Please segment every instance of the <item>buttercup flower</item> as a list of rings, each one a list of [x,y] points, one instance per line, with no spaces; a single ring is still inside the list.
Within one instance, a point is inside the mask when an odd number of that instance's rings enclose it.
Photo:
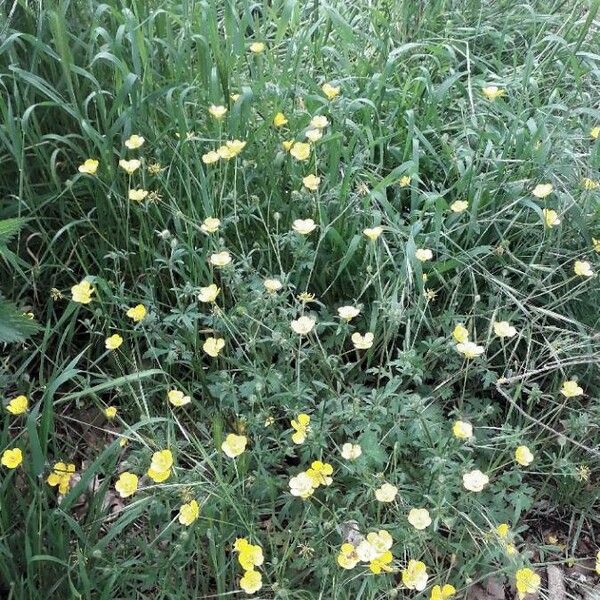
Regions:
[[[330,486],[333,481],[332,477],[333,469],[330,464],[319,461],[313,461],[310,468],[305,473],[312,479],[314,488],[321,486],[319,485]]]
[[[594,126],[590,131],[590,137],[595,140],[599,138],[600,136],[600,126]]]
[[[132,201],[141,202],[149,195],[148,191],[144,189],[130,189],[128,193],[128,199]]]
[[[393,544],[393,540],[390,534],[384,530],[380,530],[377,532],[370,532],[362,542],[357,546],[356,550],[359,557],[363,562],[370,562],[389,550],[390,550]]]
[[[94,159],[87,159],[83,164],[79,165],[78,170],[79,172],[84,174],[95,175],[97,171],[99,165],[99,161]]]
[[[218,267],[222,267],[226,266],[231,263],[232,259],[228,251],[222,251],[218,253],[214,253],[210,255],[209,262],[214,266]]]
[[[28,399],[25,395],[20,395],[10,400],[5,409],[10,413],[14,415],[19,415],[27,412],[28,408]]]
[[[227,160],[234,158],[243,150],[246,145],[245,141],[236,140],[228,141],[222,146],[218,148],[217,152],[220,158]]]
[[[536,185],[532,192],[535,197],[542,199],[546,197],[552,193],[553,189],[553,185],[548,183],[546,184],[540,184]]]
[[[308,140],[313,143],[314,143],[321,139],[323,135],[322,131],[318,129],[311,129],[307,130],[305,135]]]
[[[314,220],[309,218],[310,219],[296,219],[293,223],[292,227],[294,231],[301,235],[307,235],[311,233],[316,227]]]
[[[262,577],[261,573],[255,570],[249,570],[245,571],[243,576],[240,580],[240,587],[248,594],[254,594],[262,588]]]
[[[212,150],[202,155],[202,159],[203,163],[208,165],[213,163],[218,162],[221,157],[217,151]]]
[[[284,114],[281,112],[279,112],[274,116],[273,121],[273,125],[276,127],[282,127],[288,123],[288,121]]]
[[[184,392],[175,389],[168,391],[167,396],[168,400],[173,406],[180,407],[190,403],[192,398],[188,395],[184,395]]]
[[[75,472],[75,464],[66,464],[62,462],[59,462],[54,465],[52,473],[50,473],[47,479],[48,484],[53,487],[58,486],[59,493],[63,495],[67,494],[69,490],[71,478]]]
[[[560,224],[561,222],[556,211],[551,209],[543,209],[542,211],[546,227],[551,228]]]
[[[314,493],[313,479],[305,472],[300,472],[297,476],[293,477],[289,480],[290,493],[294,496],[297,496],[303,499],[306,499]]]
[[[380,235],[382,234],[383,230],[383,228],[379,226],[372,228],[367,228],[363,229],[363,233],[366,237],[372,241],[373,241],[377,240]]]
[[[199,516],[200,510],[199,504],[196,500],[192,500],[189,502],[183,504],[180,508],[178,519],[181,525],[190,526],[193,522],[197,520]]]
[[[119,477],[115,485],[116,490],[123,499],[132,495],[137,491],[138,487],[138,478],[135,474],[128,472],[123,472]]]
[[[406,569],[402,570],[402,583],[409,589],[420,591],[424,590],[427,584],[428,576],[426,566],[423,562],[410,559]]]
[[[119,165],[127,174],[132,175],[141,165],[141,161],[137,159],[127,160],[121,159],[119,161]]]
[[[409,186],[412,180],[411,176],[405,175],[400,178],[398,182],[399,187],[403,188]]]
[[[244,570],[251,570],[256,566],[261,566],[264,561],[264,557],[262,549],[259,545],[250,544],[246,538],[237,538],[233,549],[238,553],[238,561]]]
[[[140,148],[145,142],[145,138],[136,134],[129,137],[125,142],[126,147],[131,150]]]
[[[422,530],[428,527],[432,522],[431,518],[427,509],[422,508],[420,509],[414,508],[409,511],[408,517],[408,521],[414,528],[418,530]]]
[[[198,294],[198,298],[201,302],[206,303],[214,303],[216,299],[220,292],[220,288],[218,288],[216,284],[210,284],[209,286],[200,288],[200,293]]]
[[[200,228],[203,233],[208,234],[217,232],[221,223],[218,218],[207,217],[203,222]]]
[[[326,97],[330,100],[332,100],[337,97],[340,93],[340,86],[334,86],[329,83],[325,83],[321,88]]]
[[[212,357],[217,357],[223,348],[225,344],[225,340],[222,338],[218,338],[210,337],[205,340],[203,345],[203,349],[205,353]]]
[[[453,202],[450,206],[451,211],[455,213],[461,213],[468,209],[469,204],[468,201],[462,201],[458,200]],[[440,586],[435,586],[438,587]]]
[[[454,436],[459,439],[470,439],[473,435],[473,428],[471,424],[467,422],[459,421],[454,422],[452,430]]]
[[[326,116],[322,115],[316,115],[311,119],[310,123],[310,127],[316,129],[322,129],[326,128],[329,124],[329,122]]]
[[[541,579],[531,568],[521,568],[516,573],[516,586],[519,597],[520,600],[524,599],[527,594],[532,593],[537,593],[540,587]]]
[[[398,488],[391,484],[386,482],[379,487],[375,491],[375,495],[376,499],[380,502],[387,503],[393,502],[398,492]]]
[[[493,85],[487,87],[482,88],[482,92],[485,97],[490,101],[494,101],[498,98],[507,94],[505,90]]]
[[[158,451],[153,454],[152,460],[150,468],[155,471],[165,471],[171,468],[173,464],[173,459],[172,452],[168,449],[163,449],[165,450]]]
[[[380,574],[382,571],[389,572],[392,570],[388,565],[393,561],[393,557],[392,553],[388,550],[383,553],[372,560],[369,565],[370,570],[375,574]]]
[[[307,434],[310,429],[310,416],[304,413],[300,413],[295,420],[290,421],[291,427],[295,430],[292,436],[292,441],[296,444],[302,444],[306,440]]]
[[[316,321],[315,319],[306,316],[302,316],[295,320],[291,320],[291,327],[293,331],[299,335],[307,335],[314,328]]]
[[[321,180],[320,177],[311,174],[303,178],[303,186],[312,191],[316,191],[318,188]]]
[[[251,52],[257,54],[261,53],[265,50],[266,46],[263,42],[254,42],[252,43],[251,43],[249,48]]]
[[[357,332],[352,334],[351,339],[356,349],[366,350],[372,347],[374,339],[374,334],[371,332],[367,332],[363,335]]]
[[[464,488],[470,491],[477,492],[481,492],[484,488],[489,482],[489,477],[483,473],[479,470],[473,470],[473,471],[463,474],[463,484]]]
[[[430,600],[447,600],[456,594],[456,590],[453,586],[449,584],[445,584],[443,587],[436,585],[432,588],[431,593]]]
[[[84,280],[77,284],[71,287],[72,299],[75,303],[88,304],[92,301],[92,295],[95,291],[89,281]]]
[[[353,306],[342,306],[337,309],[338,314],[340,318],[344,320],[349,321],[356,317],[360,313],[359,309]]]
[[[431,260],[433,257],[433,253],[430,249],[420,248],[415,251],[415,256],[418,260],[422,262]]]
[[[590,277],[594,275],[593,271],[589,262],[585,261],[581,261],[577,260],[574,264],[574,273],[579,276]]]
[[[226,113],[228,109],[224,106],[220,105],[211,105],[208,110],[211,116],[218,120],[222,119]]]
[[[511,338],[515,336],[517,332],[515,327],[511,325],[506,321],[501,321],[499,322],[494,322],[493,326],[495,334],[500,338],[504,338],[506,337]]]
[[[583,395],[584,391],[577,383],[575,380],[569,380],[564,382],[563,383],[560,391],[563,396],[567,398],[575,397],[578,396]]]
[[[275,293],[283,287],[283,284],[277,279],[268,279],[264,280],[263,285],[268,292],[272,294]]]
[[[341,450],[341,455],[343,459],[350,460],[354,460],[360,457],[362,453],[361,446],[358,444],[344,443]]]
[[[147,310],[143,304],[138,304],[134,307],[127,309],[126,316],[130,318],[135,322],[141,322],[145,318],[147,314]]]
[[[472,359],[484,353],[484,348],[472,342],[467,341],[467,342],[457,344],[456,349],[459,353],[463,354],[467,359]]]
[[[311,147],[309,143],[298,142],[294,142],[292,146],[289,151],[292,156],[296,159],[302,161],[308,159],[310,155],[310,151]]]
[[[235,458],[240,455],[245,451],[247,443],[247,437],[242,435],[237,435],[232,433],[228,434],[225,440],[221,446],[222,451],[230,458]]]
[[[466,343],[469,338],[469,334],[467,329],[463,325],[459,323],[455,327],[452,333],[452,335],[456,342],[461,343]]]
[[[117,408],[113,406],[109,406],[104,409],[104,414],[107,419],[113,419],[117,414]]]
[[[17,467],[22,463],[23,459],[22,451],[18,447],[13,449],[6,449],[3,453],[0,461],[2,465],[3,465],[10,469],[13,469]]]
[[[360,560],[356,552],[356,549],[353,544],[349,543],[344,543],[341,547],[339,553],[337,557],[337,562],[342,568],[350,570],[356,566]]]
[[[523,466],[528,466],[532,463],[534,459],[534,455],[527,446],[521,445],[516,448],[515,453],[515,459],[517,463]]]
[[[114,350],[118,348],[123,344],[123,337],[118,334],[114,334],[105,339],[105,348],[108,350]]]
[[[600,182],[598,181],[593,180],[589,178],[583,178],[582,183],[583,188],[588,191],[594,190],[600,188]]]
[[[295,143],[294,140],[291,140],[287,141],[283,141],[282,144],[283,147],[286,152],[290,152],[290,151],[294,144]]]

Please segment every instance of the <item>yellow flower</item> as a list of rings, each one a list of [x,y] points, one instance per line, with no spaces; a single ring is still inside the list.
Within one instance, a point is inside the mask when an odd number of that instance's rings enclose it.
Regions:
[[[295,496],[305,499],[311,496],[314,492],[315,487],[314,486],[313,480],[306,472],[302,472],[289,480],[290,493]]]
[[[371,571],[375,574],[379,574],[383,571],[390,572],[392,569],[388,565],[392,562],[393,558],[392,552],[388,550],[384,552],[380,555],[370,561],[369,567]]]
[[[247,143],[236,139],[232,141],[227,141],[226,144],[222,146],[217,149],[217,153],[220,158],[227,160],[231,159],[235,157],[242,151],[246,144]]]
[[[534,593],[538,592],[540,586],[541,580],[540,576],[535,573],[531,568],[521,568],[516,573],[516,586],[519,598],[521,600],[529,593]]]
[[[59,462],[54,465],[52,473],[50,473],[47,479],[48,484],[53,487],[58,485],[59,493],[63,495],[68,492],[71,478],[75,472],[75,464],[66,464],[62,462]]]
[[[362,452],[361,446],[358,444],[344,443],[341,450],[341,455],[343,459],[350,460],[355,460],[361,456]]]
[[[364,350],[371,348],[373,344],[374,338],[374,334],[371,332],[367,332],[363,335],[357,332],[352,334],[351,339],[355,348],[357,349]]]
[[[219,161],[220,157],[221,158],[219,153],[213,150],[210,151],[202,155],[202,160],[204,164],[212,164]]]
[[[190,403],[191,401],[191,397],[187,395],[184,395],[184,392],[174,389],[167,392],[167,396],[168,400],[173,406],[180,407]]]
[[[2,464],[10,469],[16,469],[23,461],[23,454],[20,448],[9,448],[2,453]]]
[[[493,326],[495,334],[500,338],[504,338],[506,337],[511,338],[515,336],[517,332],[515,328],[509,322],[505,321],[501,321],[499,322],[494,322]]]
[[[375,491],[375,496],[378,501],[384,503],[389,503],[394,501],[398,492],[398,488],[391,484],[386,482],[379,487]]]
[[[323,134],[321,130],[317,129],[310,129],[308,130],[307,130],[305,135],[308,140],[313,143],[317,142],[318,141],[322,138]]]
[[[563,396],[567,398],[575,397],[578,396],[583,395],[584,391],[577,383],[575,380],[569,380],[564,382],[563,383],[560,391]]]
[[[171,469],[167,469],[163,471],[159,471],[149,468],[147,472],[148,477],[149,477],[156,483],[160,483],[166,480],[170,477],[171,473]]]
[[[250,544],[244,537],[236,540],[234,546],[234,550],[238,552],[238,561],[244,570],[251,570],[256,566],[261,566],[264,561],[264,557],[262,549],[259,545]]]
[[[594,275],[593,271],[592,271],[590,263],[586,261],[581,261],[577,260],[574,264],[574,273],[579,276],[590,277]]]
[[[496,527],[496,532],[499,537],[504,540],[508,539],[510,532],[510,526],[506,523],[502,523]]]
[[[428,576],[425,564],[421,561],[411,560],[408,563],[407,568],[402,571],[402,583],[409,589],[420,591],[424,590],[427,584]]]
[[[92,301],[92,294],[96,291],[92,286],[87,280],[83,280],[78,284],[71,287],[72,299],[75,303],[88,304]]]
[[[240,581],[240,587],[248,594],[254,594],[262,588],[262,577],[261,573],[255,570],[247,570],[244,574]]]
[[[232,433],[228,434],[225,440],[221,446],[222,451],[230,458],[235,458],[240,455],[245,451],[247,443],[247,437],[242,435],[237,435]]]
[[[273,125],[278,128],[282,127],[288,123],[288,121],[284,114],[281,112],[279,112],[274,116],[273,121]]]
[[[200,509],[198,502],[195,500],[191,500],[191,501],[182,505],[179,512],[178,519],[181,525],[190,526],[199,517]]]
[[[456,346],[456,350],[460,353],[464,355],[468,359],[472,359],[484,353],[484,348],[475,344],[476,343],[467,341],[463,343],[458,343]]]
[[[79,172],[84,174],[95,175],[97,171],[99,165],[99,161],[94,159],[87,159],[83,164],[79,165],[78,170]]]
[[[117,408],[113,406],[108,407],[104,409],[104,414],[107,419],[113,419],[117,414]]]
[[[19,415],[25,413],[28,409],[28,398],[23,395],[19,395],[11,400],[6,407],[6,410],[10,413],[14,415]]]
[[[443,587],[436,585],[432,588],[431,593],[430,600],[446,600],[450,598],[456,594],[456,590],[453,586],[449,584],[445,584]]]
[[[543,209],[542,211],[545,225],[549,228],[559,225],[561,222],[556,211],[552,209]]]
[[[468,331],[464,326],[464,325],[459,323],[455,327],[452,333],[452,335],[456,342],[461,343],[465,343],[469,340],[469,335]]]
[[[487,86],[482,88],[482,93],[488,100],[493,101],[500,97],[507,95],[505,90],[492,85],[493,86]]]
[[[323,115],[316,115],[311,119],[310,123],[310,127],[314,129],[322,129],[326,128],[329,124],[327,117]]]
[[[471,424],[467,422],[464,422],[459,420],[459,421],[454,422],[452,430],[454,436],[459,439],[470,439],[473,435],[473,428]]]
[[[172,452],[168,449],[158,451],[153,454],[152,460],[150,468],[155,471],[165,471],[171,468],[173,464],[173,459]]]
[[[125,142],[126,147],[131,150],[140,148],[145,142],[145,138],[142,137],[136,134],[129,137]]]
[[[409,175],[404,175],[399,179],[398,184],[400,188],[408,187],[411,183],[412,179]]]
[[[373,241],[377,240],[382,233],[383,232],[383,228],[379,226],[377,226],[373,228],[367,228],[363,229],[363,233],[366,237],[372,241]]]
[[[292,227],[295,231],[301,235],[307,235],[311,233],[317,227],[313,219],[296,219],[293,223]]]
[[[217,232],[219,228],[221,222],[218,218],[208,217],[203,222],[200,228],[203,233],[208,234]]]
[[[214,303],[217,297],[220,292],[220,288],[218,288],[216,284],[210,284],[209,286],[200,288],[200,292],[198,298],[201,302],[208,303]]]
[[[241,95],[238,93],[232,93],[234,94],[230,94],[230,98],[233,102],[237,102]]]
[[[370,532],[363,541],[362,540],[356,549],[358,555],[361,561],[369,563],[389,550],[393,544],[393,540],[390,534],[384,530],[380,530],[377,532]]]
[[[268,279],[264,280],[263,285],[268,292],[272,294],[276,292],[282,288],[283,284],[277,279]]]
[[[330,476],[333,472],[332,466],[328,463],[324,463],[321,461],[313,461],[310,468],[305,473],[312,479],[314,489],[321,485],[330,486],[333,480]]]
[[[599,138],[600,136],[600,126],[595,126],[590,130],[590,134],[591,138],[595,140]]]
[[[141,322],[145,318],[147,314],[147,310],[144,305],[140,304],[128,309],[125,315],[130,318],[135,322]]]
[[[483,473],[479,470],[473,470],[473,471],[463,474],[463,484],[464,488],[470,491],[477,492],[481,492],[484,488],[489,482],[489,477]]]
[[[266,46],[263,42],[252,42],[254,43],[250,44],[249,48],[251,52],[257,54],[261,53],[265,50]]]
[[[305,316],[301,316],[296,320],[292,320],[290,325],[292,329],[296,334],[301,335],[307,335],[314,328],[316,321],[315,319]]]
[[[149,193],[147,190],[141,189],[130,189],[128,193],[128,196],[129,200],[134,201],[141,202],[147,197]]]
[[[210,337],[205,340],[203,345],[203,349],[205,353],[212,357],[217,357],[223,348],[225,344],[225,340],[222,338],[218,338]]]
[[[120,347],[123,342],[123,337],[118,334],[114,334],[105,339],[105,346],[107,350],[114,350]]]
[[[420,509],[414,508],[409,511],[408,517],[408,521],[414,528],[418,530],[422,530],[428,527],[432,522],[431,518],[427,509],[422,508]]]
[[[216,119],[219,120],[224,117],[227,111],[227,107],[220,105],[211,105],[208,110],[211,115],[212,116]]]
[[[600,239],[598,239],[592,238],[592,241],[594,249],[596,252],[600,253]]]
[[[351,570],[357,565],[360,560],[356,552],[356,549],[353,544],[349,543],[344,543],[341,547],[339,553],[337,557],[337,561],[338,565],[345,569]]]
[[[283,141],[282,144],[283,147],[286,152],[290,152],[290,151],[293,146],[295,142],[292,140],[288,141]]]
[[[121,159],[119,161],[119,165],[127,174],[132,175],[141,165],[141,161],[137,159],[127,160]]]
[[[521,445],[516,448],[515,453],[515,459],[517,463],[523,466],[528,466],[532,463],[534,459],[534,455],[527,446]]]
[[[310,429],[310,416],[304,413],[300,413],[295,420],[290,421],[291,426],[295,431],[292,435],[292,441],[296,444],[302,444],[306,440],[307,434]]]
[[[232,259],[228,251],[220,251],[222,252],[212,254],[210,255],[209,262],[214,266],[218,267],[222,267],[226,266],[231,263]]]
[[[420,248],[415,251],[415,256],[418,260],[422,262],[431,260],[433,257],[433,252],[429,249],[424,248]]]
[[[305,291],[300,294],[297,297],[299,301],[305,304],[314,301],[315,297],[315,295],[316,294]]]
[[[303,178],[303,186],[312,191],[316,191],[317,190],[321,180],[320,177],[314,175],[314,174],[310,174]]]
[[[126,471],[121,474],[115,485],[116,490],[123,499],[132,495],[137,491],[138,487],[138,477],[134,474]]]
[[[584,189],[589,191],[592,190],[598,189],[600,186],[600,182],[593,180],[589,178],[583,178],[582,183]]]
[[[298,142],[294,142],[292,146],[289,151],[292,156],[297,160],[302,161],[308,159],[310,155],[311,145],[308,143]]]
[[[552,193],[553,189],[553,185],[548,183],[546,184],[540,184],[536,185],[532,192],[535,197],[542,199],[546,197]]]
[[[325,83],[321,88],[326,97],[330,100],[332,100],[337,97],[340,93],[340,86],[334,86],[329,83]]]
[[[455,213],[461,213],[468,209],[469,204],[468,201],[462,201],[458,200],[454,202],[450,205],[450,207],[451,211]]]
[[[356,317],[360,313],[359,309],[353,306],[342,306],[337,309],[338,314],[340,318],[344,320],[349,321]]]

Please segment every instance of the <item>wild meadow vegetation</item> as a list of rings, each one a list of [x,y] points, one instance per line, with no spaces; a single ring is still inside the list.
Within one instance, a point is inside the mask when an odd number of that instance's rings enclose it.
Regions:
[[[598,583],[600,560],[599,470],[600,466],[600,285],[600,0],[269,0],[13,0],[0,7],[0,243],[1,269],[0,594],[1,598],[176,599],[247,597],[289,599],[464,598],[490,575],[521,600],[546,596],[546,565],[578,567],[578,599]]]

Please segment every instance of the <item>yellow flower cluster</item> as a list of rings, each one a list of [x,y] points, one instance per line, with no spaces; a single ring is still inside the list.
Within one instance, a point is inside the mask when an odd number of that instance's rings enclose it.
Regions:
[[[74,474],[76,469],[75,465],[70,463],[68,464],[61,462],[59,462],[54,465],[52,473],[51,472],[47,479],[47,483],[51,486],[58,486],[59,493],[63,495],[67,493],[69,489],[71,479]]]
[[[329,486],[333,481],[331,476],[333,473],[333,467],[329,464],[318,460],[312,462],[311,467],[305,471],[291,478],[289,482],[290,493],[303,499],[307,499],[321,486]]]
[[[393,555],[391,551],[393,540],[390,534],[384,530],[380,530],[377,532],[370,532],[355,545],[349,542],[342,544],[337,559],[338,564],[343,568],[349,570],[353,569],[359,562],[368,563],[370,571],[376,574],[393,571],[390,565],[393,560]]]
[[[230,160],[238,156],[246,146],[247,142],[236,139],[234,140],[228,141],[223,145],[216,149],[203,154],[202,159],[203,162],[208,165],[215,163],[222,159],[225,160]]]
[[[248,594],[254,594],[262,588],[262,574],[255,568],[261,566],[264,562],[264,557],[262,549],[259,545],[250,544],[246,538],[237,538],[234,544],[234,550],[238,555],[238,561],[244,570],[244,574],[240,580],[240,587]]]

